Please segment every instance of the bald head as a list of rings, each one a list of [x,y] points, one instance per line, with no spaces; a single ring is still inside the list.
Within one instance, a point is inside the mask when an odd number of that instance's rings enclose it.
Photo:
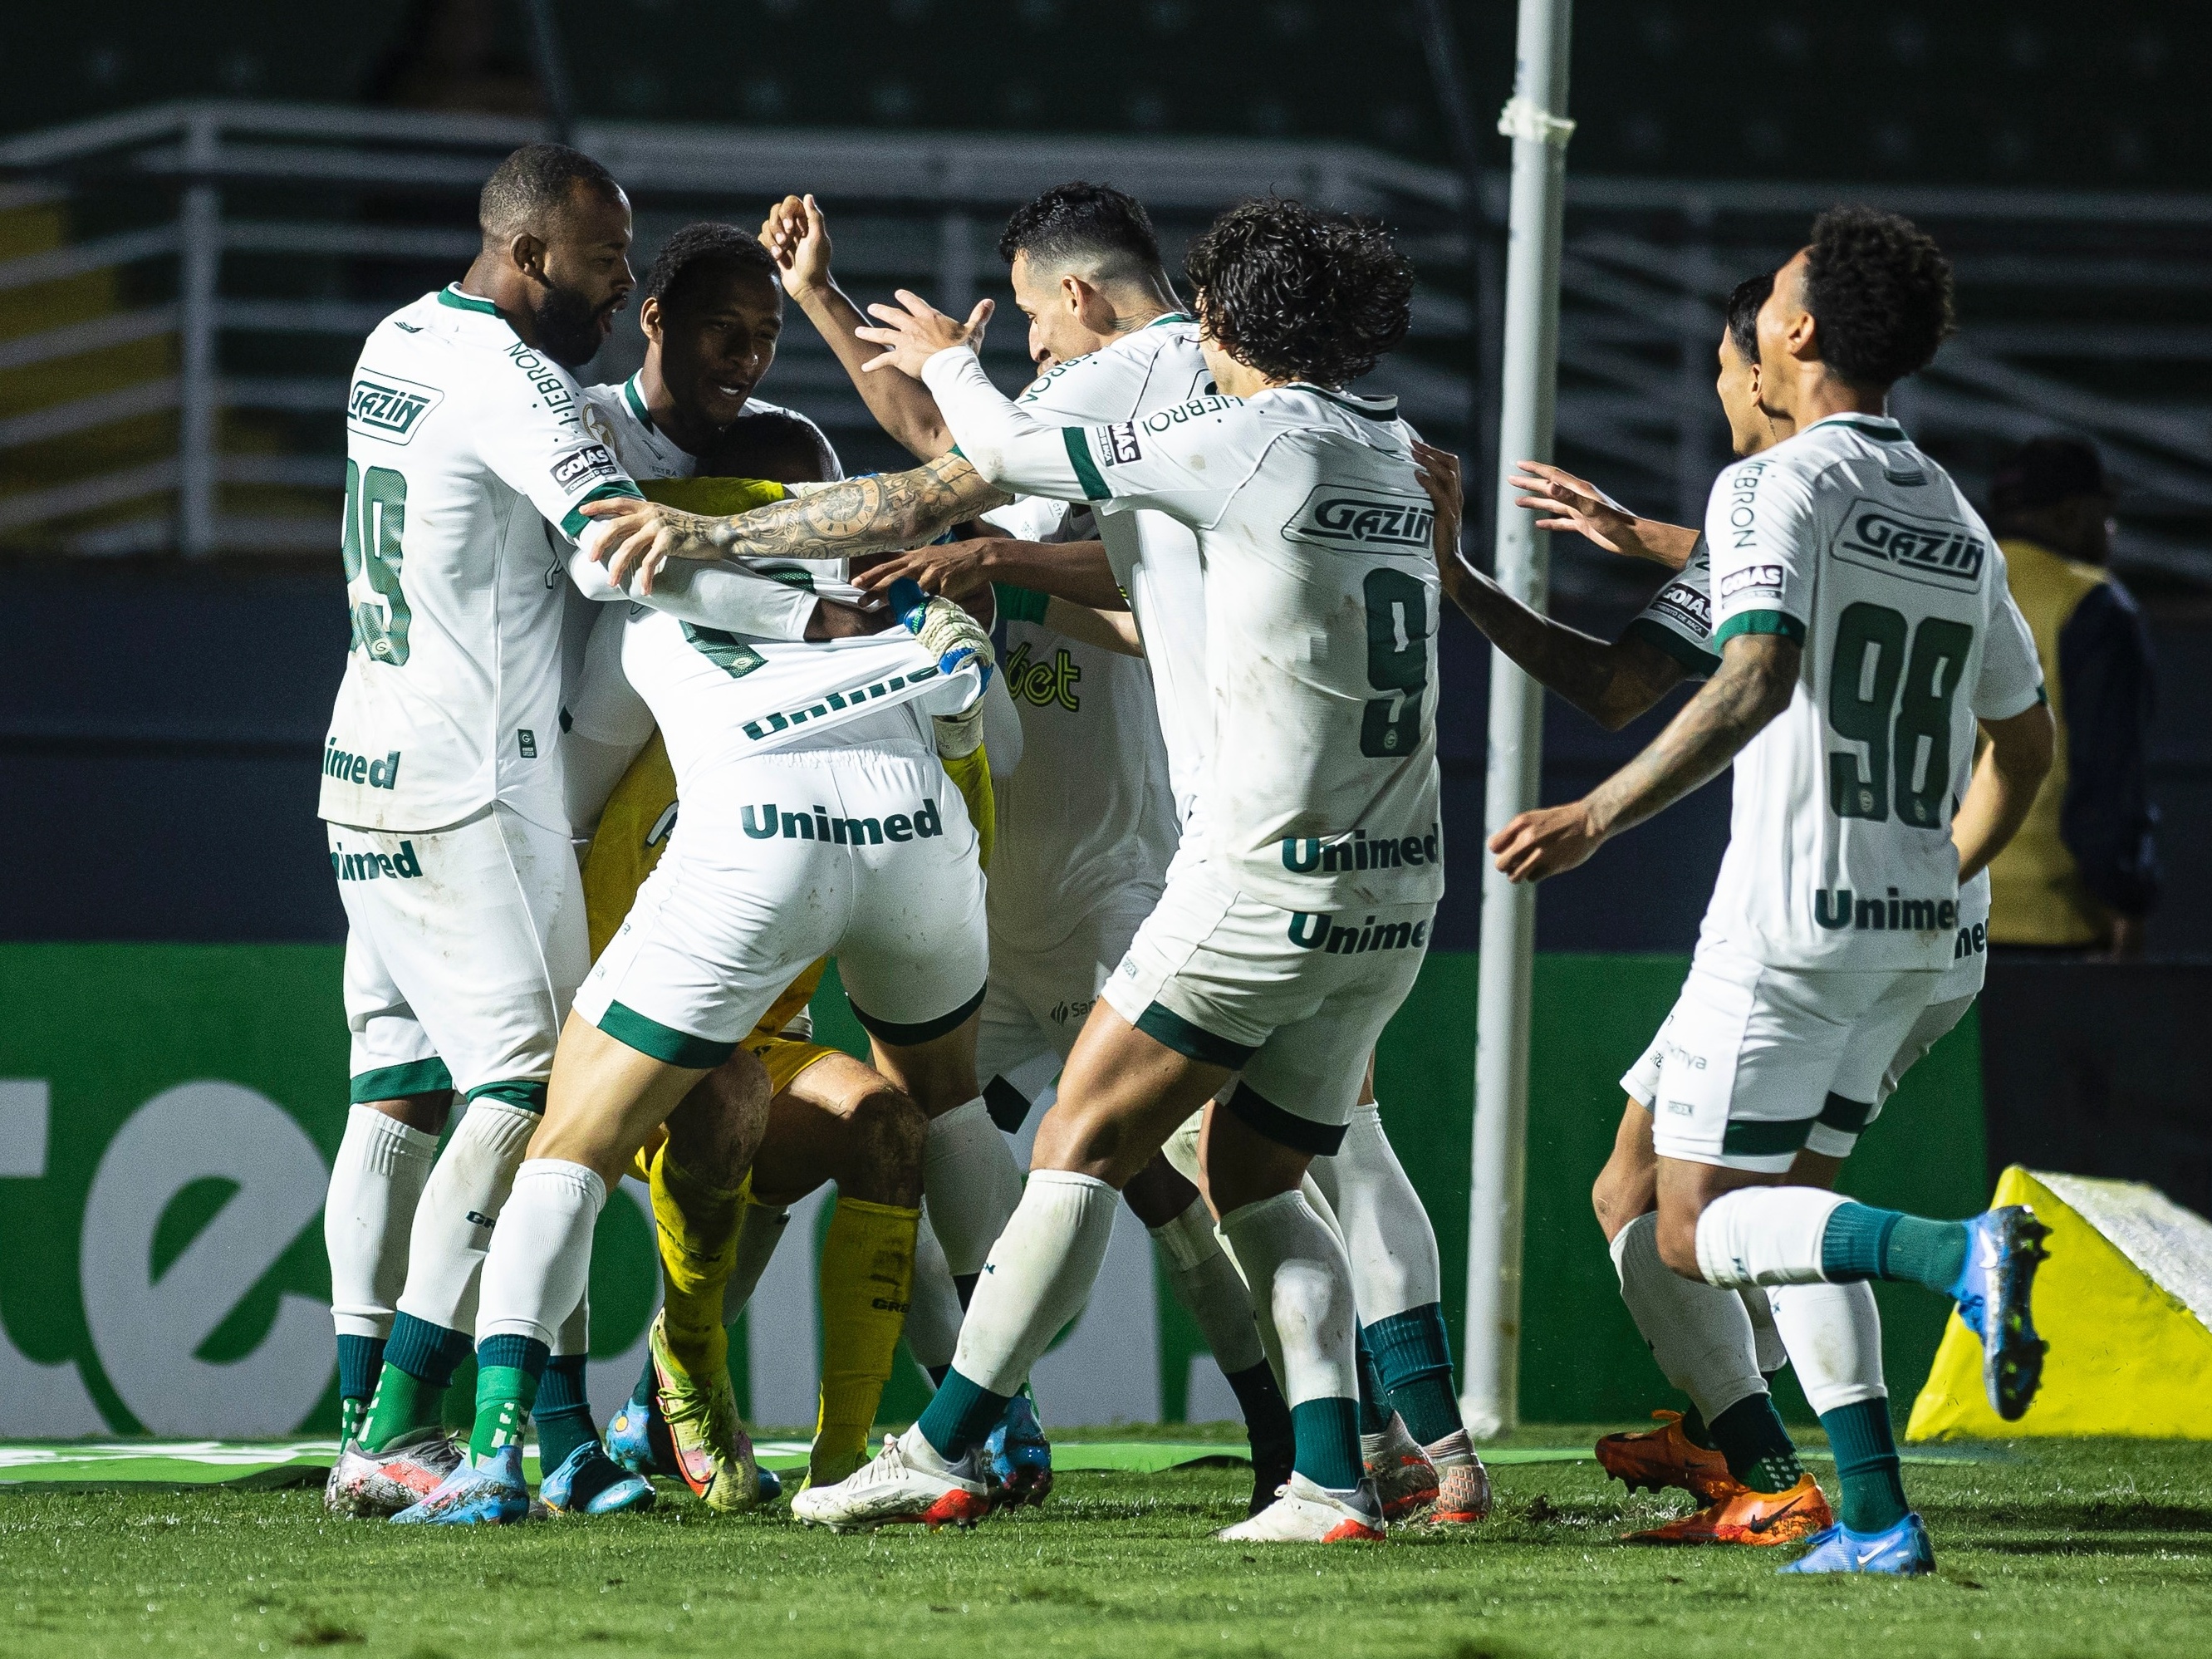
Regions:
[[[550,241],[559,222],[579,205],[599,206],[624,200],[620,186],[605,167],[579,150],[558,143],[545,143],[524,146],[507,155],[484,185],[479,198],[479,224],[487,247],[505,245],[520,234]]]

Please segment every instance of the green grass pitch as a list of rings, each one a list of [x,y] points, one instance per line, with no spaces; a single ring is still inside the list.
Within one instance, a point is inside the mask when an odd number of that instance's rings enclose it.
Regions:
[[[106,1655],[286,1654],[313,1648],[425,1659],[562,1655],[1183,1655],[1587,1656],[1708,1654],[2084,1656],[2212,1654],[2212,1443],[2021,1442],[1998,1462],[1908,1467],[1908,1484],[1934,1529],[1940,1572],[1929,1581],[1780,1579],[1772,1570],[1794,1550],[1651,1550],[1620,1545],[1618,1533],[1676,1512],[1667,1499],[1626,1498],[1589,1463],[1499,1467],[1498,1516],[1463,1535],[1406,1528],[1382,1547],[1253,1549],[1211,1543],[1206,1532],[1238,1516],[1249,1480],[1243,1470],[1064,1475],[1050,1505],[962,1533],[830,1536],[773,1517],[714,1520],[689,1498],[665,1498],[653,1515],[453,1534],[330,1521],[313,1492],[27,1492],[0,1495],[0,1651],[13,1659]],[[1528,1444],[1585,1444],[1590,1430],[1551,1426],[1524,1432]]]

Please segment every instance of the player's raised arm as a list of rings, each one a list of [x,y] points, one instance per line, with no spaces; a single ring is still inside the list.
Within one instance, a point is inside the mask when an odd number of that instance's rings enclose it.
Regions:
[[[1638,517],[1592,484],[1553,465],[1523,459],[1506,481],[1510,487],[1523,493],[1516,496],[1515,505],[1545,515],[1537,520],[1536,529],[1578,534],[1606,551],[1652,562],[1678,572],[1688,565],[1699,534],[1694,528]]]
[[[909,374],[869,373],[880,352],[865,340],[866,318],[836,284],[831,272],[832,246],[823,214],[811,194],[786,197],[769,211],[759,237],[778,264],[787,294],[797,303],[833,350],[878,423],[897,441],[922,461],[941,456],[954,442],[927,391]],[[969,319],[978,337],[994,306],[988,299],[979,301]]]
[[[1435,548],[1441,584],[1448,596],[1491,641],[1523,671],[1607,729],[1616,731],[1651,708],[1686,675],[1686,667],[1666,650],[1632,633],[1608,643],[1534,611],[1510,597],[1495,580],[1468,564],[1460,550],[1461,485],[1458,457],[1416,441],[1413,446],[1419,474],[1436,507]]]

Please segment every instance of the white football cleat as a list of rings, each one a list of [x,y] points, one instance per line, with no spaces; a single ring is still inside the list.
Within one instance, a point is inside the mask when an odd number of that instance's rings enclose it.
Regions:
[[[915,1427],[904,1437],[887,1436],[878,1455],[847,1479],[830,1486],[809,1486],[792,1499],[793,1514],[804,1523],[823,1525],[836,1532],[868,1531],[884,1524],[918,1523],[934,1530],[946,1523],[971,1528],[991,1512],[986,1487],[975,1474],[973,1451],[951,1465],[939,1457]]]
[[[423,1429],[404,1437],[380,1454],[370,1454],[351,1441],[343,1446],[325,1487],[325,1505],[331,1514],[358,1518],[386,1518],[415,1504],[437,1488],[463,1462],[462,1449],[455,1441],[435,1429]]]
[[[1352,1504],[1294,1472],[1273,1504],[1248,1520],[1216,1533],[1218,1540],[1238,1542],[1310,1542],[1382,1541],[1387,1535],[1381,1507],[1370,1483],[1363,1483],[1359,1495],[1363,1504]]]
[[[1359,1437],[1365,1474],[1373,1486],[1386,1519],[1395,1522],[1431,1505],[1439,1495],[1439,1473],[1426,1450],[1412,1435],[1401,1415],[1393,1411],[1384,1434]]]

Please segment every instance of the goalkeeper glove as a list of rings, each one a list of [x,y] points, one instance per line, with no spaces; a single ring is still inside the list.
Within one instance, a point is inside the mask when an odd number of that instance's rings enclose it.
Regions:
[[[988,686],[996,660],[988,634],[970,615],[951,599],[925,595],[917,583],[903,576],[890,584],[888,598],[894,613],[924,647],[937,656],[940,672],[951,676],[972,661],[981,663],[980,686]]]

